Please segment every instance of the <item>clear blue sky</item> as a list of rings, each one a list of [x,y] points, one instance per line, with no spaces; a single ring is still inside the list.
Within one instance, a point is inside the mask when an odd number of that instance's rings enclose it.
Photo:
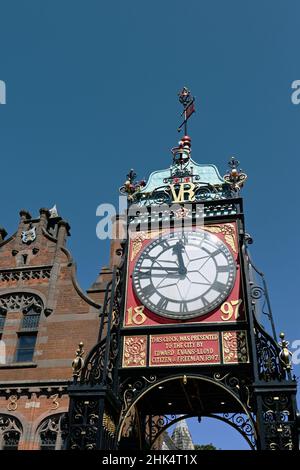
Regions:
[[[7,84],[7,105],[0,105],[1,193],[0,204],[0,224],[13,234],[17,226],[19,209],[24,208],[37,215],[40,207],[50,207],[56,202],[61,215],[69,221],[72,231],[69,245],[78,264],[78,277],[83,287],[87,288],[108,259],[108,245],[96,238],[96,207],[102,202],[117,202],[118,190],[130,168],[135,168],[141,178],[170,164],[170,150],[178,141],[179,106],[176,94],[184,84],[197,96],[197,114],[191,119],[190,132],[193,142],[193,159],[201,163],[215,163],[224,175],[228,158],[235,154],[250,177],[244,191],[247,228],[255,240],[251,252],[258,265],[267,275],[277,329],[285,331],[289,340],[300,339],[299,288],[299,181],[300,107],[291,103],[291,83],[300,78],[299,44],[300,40],[299,16],[300,4],[297,0],[282,1],[276,0],[197,0],[105,1],[53,0],[47,3],[36,0],[2,0],[0,8],[0,78]],[[224,446],[230,445],[224,432]],[[299,377],[300,369],[298,365],[294,371]]]

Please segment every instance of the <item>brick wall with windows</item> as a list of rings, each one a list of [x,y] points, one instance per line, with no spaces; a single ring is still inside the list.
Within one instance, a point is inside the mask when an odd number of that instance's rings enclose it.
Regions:
[[[68,223],[59,216],[56,210],[41,209],[39,217],[35,218],[25,211],[21,211],[18,229],[12,236],[8,237],[4,229],[0,229],[0,338],[5,346],[5,356],[3,360],[3,347],[0,362],[0,448],[39,449],[58,449],[63,447],[64,440],[61,431],[61,417],[68,408],[67,386],[72,377],[71,365],[79,342],[83,342],[87,353],[97,340],[99,325],[99,317],[106,286],[111,277],[111,268],[104,268],[96,281],[86,293],[79,287],[76,278],[76,268],[70,252],[66,249],[66,241],[70,231]]]

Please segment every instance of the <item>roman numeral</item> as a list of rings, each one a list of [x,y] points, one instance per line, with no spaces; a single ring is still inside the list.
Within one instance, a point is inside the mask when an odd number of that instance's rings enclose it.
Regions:
[[[187,305],[186,302],[182,302],[181,304],[180,302],[180,313],[187,313],[188,311]]]
[[[157,307],[160,309],[164,310],[166,309],[168,304],[168,300],[164,297],[161,297],[157,304]]]
[[[145,297],[149,297],[155,293],[155,289],[152,283],[150,283],[150,284],[146,286],[143,288],[142,289],[143,294]]]
[[[140,268],[139,273],[139,274],[135,276],[138,280],[138,278],[141,279],[149,279],[151,276],[151,269],[149,268]],[[144,269],[147,269],[147,271],[144,271]]]
[[[161,240],[159,244],[160,248],[161,246],[163,250],[164,251],[170,248],[170,246],[167,240]]]
[[[211,288],[221,293],[223,293],[226,287],[226,284],[224,284],[218,281],[214,282],[214,283]]]
[[[219,273],[226,272],[230,271],[229,270],[229,266],[217,266],[217,269]]]
[[[223,251],[219,248],[217,249],[213,252],[211,254],[212,257],[214,257],[221,253],[223,253]]]
[[[211,303],[203,296],[202,295],[201,299],[203,303],[204,306],[207,306]]]

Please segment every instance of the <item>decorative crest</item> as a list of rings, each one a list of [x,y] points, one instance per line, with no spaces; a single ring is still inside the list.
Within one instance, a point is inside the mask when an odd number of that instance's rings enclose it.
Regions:
[[[182,113],[181,112],[181,116],[185,116],[183,121],[178,128],[178,132],[180,132],[183,126],[184,128],[184,134],[186,137],[187,133],[187,122],[191,115],[195,112],[195,108],[194,103],[195,99],[191,94],[190,89],[189,91],[187,87],[183,87],[183,88],[178,94],[180,103],[183,105],[184,109]]]
[[[239,192],[247,178],[247,174],[238,169],[240,163],[235,157],[231,157],[230,161],[228,163],[230,170],[227,174],[225,174],[223,178],[225,182],[229,184],[231,188],[234,192],[239,193]]]
[[[21,239],[24,244],[29,244],[36,240],[36,227],[33,227],[26,231],[22,231],[21,235]]]

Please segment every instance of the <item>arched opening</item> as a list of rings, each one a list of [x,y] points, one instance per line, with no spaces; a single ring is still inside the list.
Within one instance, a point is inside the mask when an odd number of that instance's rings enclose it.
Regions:
[[[39,426],[37,431],[39,446],[40,450],[60,450],[64,448],[65,435],[62,430],[62,420],[65,413],[60,413],[49,416],[43,420]]]
[[[151,447],[153,449],[159,448],[163,450],[254,450],[255,448],[251,424],[245,414],[236,414],[230,415],[217,414],[208,416],[194,417],[187,415],[176,416],[173,420],[171,416],[167,417],[169,422],[165,424],[157,435]]]
[[[22,433],[22,426],[19,420],[13,416],[4,414],[0,414],[0,450],[18,450],[19,443]]]
[[[153,447],[158,438],[170,425],[175,420],[180,421],[180,415],[202,419],[207,417],[228,425],[238,431],[245,440],[250,448],[255,448],[256,436],[255,422],[245,400],[241,400],[239,380],[233,377],[227,380],[229,373],[222,378],[217,374],[213,378],[204,376],[190,375],[186,376],[178,375],[159,380],[154,377],[150,380],[141,378],[127,388],[124,393],[123,415],[118,432],[119,448],[130,445],[140,449],[145,449]]]

